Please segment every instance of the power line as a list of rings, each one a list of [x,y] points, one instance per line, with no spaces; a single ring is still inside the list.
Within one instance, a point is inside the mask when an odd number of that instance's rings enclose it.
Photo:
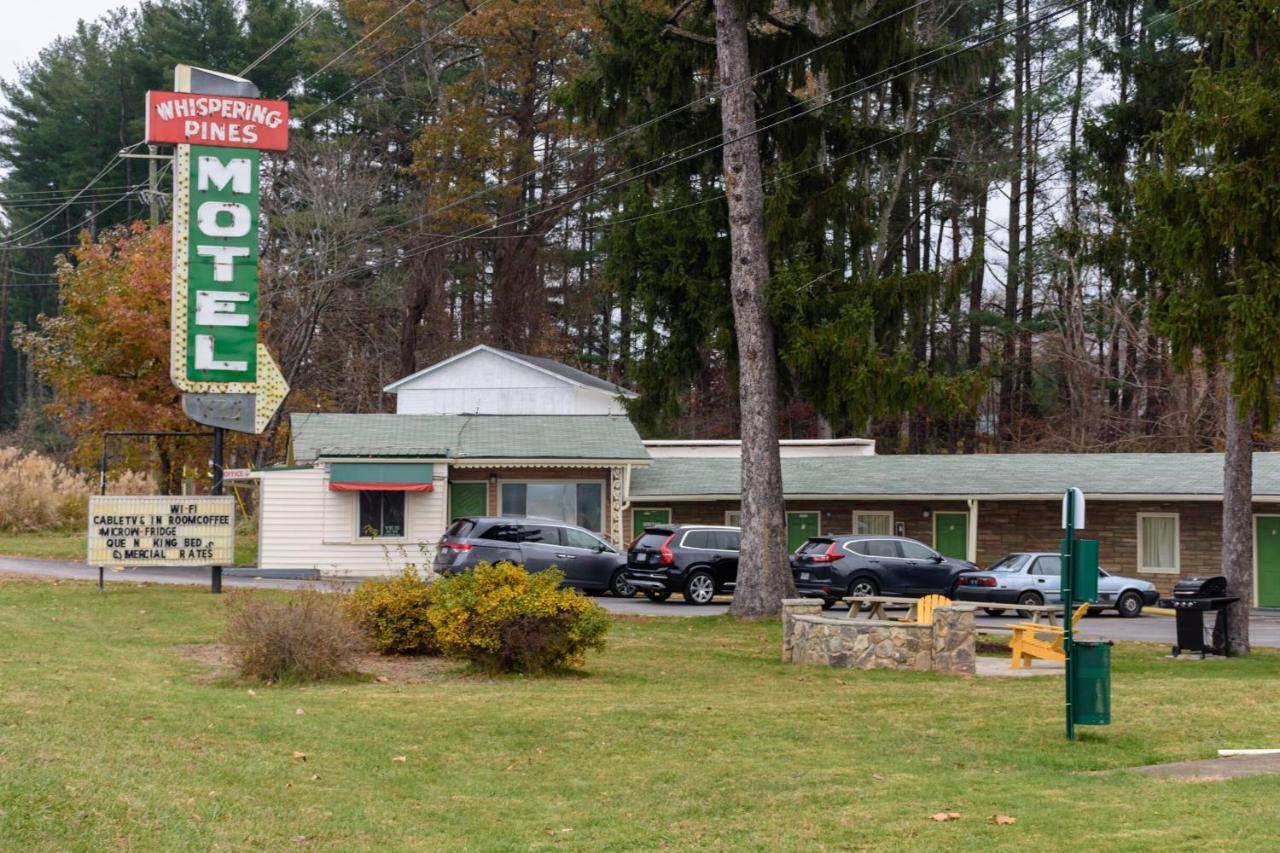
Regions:
[[[337,96],[329,100],[298,118],[299,122],[304,122],[313,116],[325,110],[332,105],[341,101],[370,81],[392,69],[409,58],[419,49],[450,30],[469,16],[473,16],[495,0],[483,0],[479,4],[441,29],[426,37],[410,47],[405,52],[382,68],[359,81]],[[443,5],[442,1],[436,8]]]
[[[317,7],[310,16],[300,21],[297,25],[262,54],[243,69],[236,75],[242,78],[273,54],[319,16],[324,9],[323,5]]]
[[[1013,84],[1008,84],[994,92],[932,119],[913,130],[904,130],[824,162],[776,176],[764,182],[764,186],[768,187],[797,176],[865,152],[947,120],[960,113],[986,104],[1008,93]],[[658,209],[633,216],[575,228],[563,227],[556,229],[565,233],[582,233],[629,224],[658,216],[668,215],[721,200],[726,195],[722,192],[674,207]],[[333,274],[302,285],[276,290],[271,293],[284,293],[306,289],[343,278],[357,273],[377,270],[387,262],[372,261],[339,273]],[[464,240],[479,238],[478,234],[456,235],[445,244],[431,244],[421,248],[394,253],[391,262],[402,262],[429,252],[446,248]],[[1068,67],[1061,72],[1044,80],[1034,90],[1037,94],[1072,73],[1075,69]],[[1163,17],[1175,16],[1200,4],[1204,0],[1191,0],[1179,9],[1164,13]],[[1103,46],[1099,46],[1087,52],[1091,56],[1096,56]],[[336,251],[352,244],[339,245]],[[492,226],[481,231],[493,230]]]
[[[690,102],[667,111],[660,115],[619,131],[604,139],[590,143],[560,159],[561,165],[604,147],[626,136],[640,131],[657,123],[680,114],[742,85],[747,85],[778,69],[804,59],[853,37],[919,8],[931,0],[920,0],[912,5],[886,15],[872,22],[836,37],[803,53],[762,70],[745,79],[709,92]],[[548,165],[544,164],[532,168],[527,171],[480,190],[414,217],[410,222],[417,222],[518,183],[547,169]],[[400,223],[375,230],[373,236],[401,228],[408,223]],[[785,109],[791,109],[796,105],[790,105]],[[650,164],[662,158],[655,158]],[[890,69],[882,69],[878,74]],[[712,141],[713,137],[702,142]]]
[[[307,83],[327,70],[348,54],[359,47],[376,33],[409,8],[421,0],[410,0],[402,6],[367,33],[359,40],[328,61],[319,69],[309,75],[296,85],[300,87],[305,87]],[[444,5],[449,0],[441,0],[426,12],[434,11]]]
[[[1069,6],[1019,26],[1010,31],[992,34],[971,45],[957,51],[943,55],[923,65],[908,68],[857,91],[846,94],[800,113],[787,117],[766,125],[759,125],[742,138],[748,138],[788,122],[793,121],[844,100],[849,100],[901,77],[916,73],[945,60],[951,59],[965,52],[977,49],[999,39],[1005,38],[1009,33],[1022,28],[1026,28],[1066,16],[1088,0],[1077,0]],[[592,195],[611,191],[625,185],[722,147],[722,141],[679,157],[675,159],[604,186],[593,186],[589,189]],[[475,227],[469,234],[457,235],[472,238],[490,231],[516,224],[528,218],[523,212],[517,212],[510,215],[514,217],[503,222],[500,216],[499,221],[491,225]],[[673,152],[669,152],[644,164],[624,170],[623,174],[655,163],[673,154],[679,154],[700,143],[696,143]],[[549,210],[571,206],[578,203],[578,199],[573,199],[540,210],[538,214],[544,214]],[[864,150],[871,150],[874,145],[828,161],[826,166]],[[455,239],[442,244],[433,245],[432,249],[443,249],[455,244],[459,241]],[[425,215],[433,215],[457,204],[462,200],[432,211]],[[877,73],[879,74],[899,66],[891,66]],[[779,115],[784,110],[779,110],[771,115]],[[899,134],[897,138],[906,134]]]

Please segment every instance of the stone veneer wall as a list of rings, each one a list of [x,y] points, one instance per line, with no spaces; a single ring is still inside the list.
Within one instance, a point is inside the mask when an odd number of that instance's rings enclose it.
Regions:
[[[932,625],[890,621],[829,618],[822,615],[821,603],[810,599],[788,599],[783,601],[783,659],[790,662],[867,669],[882,668],[972,675],[975,671],[975,630],[974,611],[970,608],[936,607]]]

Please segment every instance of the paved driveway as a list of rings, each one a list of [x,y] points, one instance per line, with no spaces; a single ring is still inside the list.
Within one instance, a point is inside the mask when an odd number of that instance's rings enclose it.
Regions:
[[[1082,638],[1149,642],[1173,645],[1175,633],[1173,617],[1147,615],[1134,619],[1124,619],[1110,613],[1082,619],[1079,634]],[[691,617],[721,615],[728,611],[728,599],[718,599],[715,603],[704,606],[688,605],[678,595],[662,603],[651,602],[641,596],[626,600],[603,596],[594,599],[611,612],[641,616]],[[97,569],[80,562],[24,558],[0,557],[0,571],[41,577],[97,581]],[[122,572],[105,572],[106,583],[129,582],[208,586],[210,573],[205,569],[136,569]],[[1280,648],[1280,611],[1254,611],[1250,621],[1251,642],[1256,646]],[[223,588],[266,588],[289,589],[317,585],[314,581],[223,574]],[[1008,622],[1019,621],[1010,610],[1005,616],[993,617],[980,614],[977,620],[979,628],[1001,629]],[[826,612],[834,616],[844,616],[848,612],[841,607]]]
[[[11,557],[0,557],[0,572],[29,575],[48,578],[98,581],[98,569],[77,561],[53,560]],[[190,585],[209,586],[211,572],[207,569],[169,568],[165,569],[130,569],[120,572],[107,570],[104,575],[105,582],[155,583],[169,585]],[[224,570],[223,588],[243,587],[291,589],[314,585],[313,581],[273,578],[256,578],[229,574],[232,570]]]

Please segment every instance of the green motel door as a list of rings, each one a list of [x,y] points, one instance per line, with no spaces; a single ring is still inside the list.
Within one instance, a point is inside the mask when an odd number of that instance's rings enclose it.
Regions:
[[[819,514],[815,512],[787,512],[787,546],[789,552],[794,552],[808,539],[819,535]]]
[[[1257,607],[1280,607],[1280,516],[1258,516],[1256,522]]]
[[[967,543],[968,513],[937,512],[935,516],[935,549],[945,556],[957,559],[967,559]]]
[[[487,515],[487,482],[450,482],[449,490],[450,521],[462,517],[473,517]]]
[[[633,508],[633,537],[639,537],[647,525],[668,524],[671,520],[671,511],[667,509],[649,509]]]

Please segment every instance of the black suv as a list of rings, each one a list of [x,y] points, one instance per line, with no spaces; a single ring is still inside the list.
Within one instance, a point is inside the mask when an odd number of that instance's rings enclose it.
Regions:
[[[564,583],[590,593],[609,592],[620,597],[632,597],[636,591],[625,582],[626,559],[624,555],[584,528],[553,520],[532,518],[494,517],[457,518],[439,541],[434,562],[435,570],[443,574],[463,572],[483,561],[494,563],[504,560],[523,565],[528,572],[538,572],[555,566],[565,573]]]
[[[821,598],[828,607],[844,596],[867,596],[882,595],[918,597],[930,594],[951,595],[961,572],[974,571],[977,567],[972,563],[945,557],[918,541],[906,538],[874,535],[838,535],[810,538],[791,556],[791,564],[797,592],[802,596]]]
[[[740,532],[736,527],[679,524],[648,527],[628,548],[626,580],[652,601],[664,601],[674,592],[681,592],[689,604],[702,605],[711,602],[717,593],[732,591],[735,587],[739,560]]]

